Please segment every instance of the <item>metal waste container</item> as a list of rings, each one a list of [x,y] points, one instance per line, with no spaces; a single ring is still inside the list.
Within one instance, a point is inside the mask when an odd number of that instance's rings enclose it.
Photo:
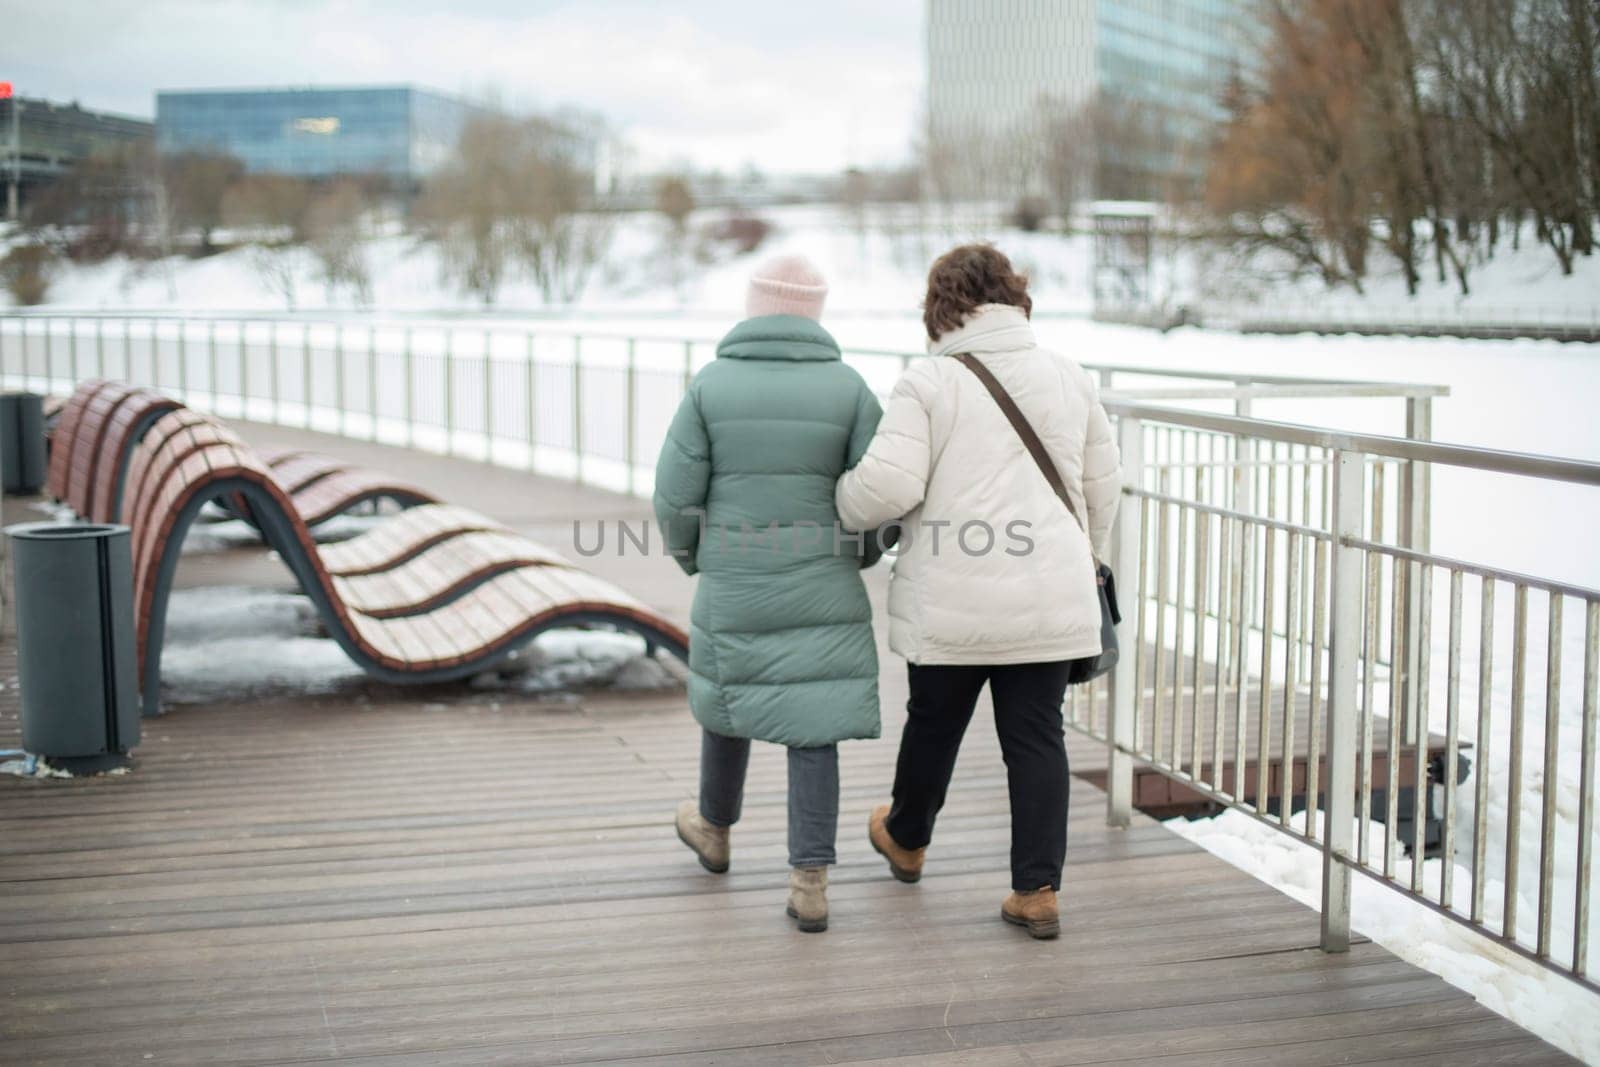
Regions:
[[[0,475],[5,493],[28,494],[36,493],[44,484],[46,467],[43,407],[43,399],[39,394],[25,393],[0,394]]]
[[[30,523],[6,527],[14,567],[22,746],[73,772],[92,772],[127,764],[126,753],[138,743],[140,729],[129,527],[109,524]]]

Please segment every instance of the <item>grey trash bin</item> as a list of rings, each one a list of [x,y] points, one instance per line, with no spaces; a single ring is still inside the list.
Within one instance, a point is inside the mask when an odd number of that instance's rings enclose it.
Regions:
[[[4,492],[12,494],[35,494],[44,484],[46,471],[43,408],[43,397],[29,393],[9,393],[0,395],[0,471]]]
[[[138,743],[140,730],[129,528],[121,525],[33,523],[7,527],[13,561],[23,748],[75,772],[92,772],[127,764],[126,753]]]

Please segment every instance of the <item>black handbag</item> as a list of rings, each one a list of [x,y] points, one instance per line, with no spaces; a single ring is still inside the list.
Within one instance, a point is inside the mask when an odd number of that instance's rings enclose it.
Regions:
[[[1088,537],[1088,529],[1074,507],[1063,480],[1041,441],[1010,395],[983,363],[969,353],[958,353],[954,356],[976,375],[996,401],[1053,490]],[[1122,621],[1116,598],[1114,576],[1109,566],[1094,558],[1101,618],[1102,653],[1070,661],[1068,684],[1079,684],[1090,681],[1112,670],[1119,660],[1119,647],[1115,626]]]

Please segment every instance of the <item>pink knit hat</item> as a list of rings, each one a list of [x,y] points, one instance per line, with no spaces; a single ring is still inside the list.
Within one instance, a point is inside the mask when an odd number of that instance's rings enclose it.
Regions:
[[[828,289],[826,281],[818,268],[803,256],[792,255],[774,258],[761,265],[750,278],[746,307],[748,317],[787,314],[820,320]]]

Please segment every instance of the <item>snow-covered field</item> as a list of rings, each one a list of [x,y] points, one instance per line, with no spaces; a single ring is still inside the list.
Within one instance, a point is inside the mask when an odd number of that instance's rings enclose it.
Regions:
[[[1029,272],[1040,308],[1054,314],[1085,315],[1091,307],[1093,239],[1084,232],[1068,236],[1023,232],[1004,222],[1004,207],[989,205],[951,209],[903,204],[870,204],[858,213],[839,205],[790,205],[739,212],[703,209],[689,218],[687,240],[674,240],[666,220],[650,212],[617,215],[610,249],[576,306],[547,307],[538,289],[525,278],[509,277],[491,309],[498,314],[595,317],[619,311],[668,315],[690,309],[731,315],[740,307],[742,281],[753,259],[780,252],[801,252],[826,265],[834,285],[830,305],[834,313],[895,314],[915,309],[929,262],[945,248],[966,240],[993,240]],[[1517,250],[1505,241],[1492,259],[1473,265],[1465,297],[1453,280],[1440,281],[1429,263],[1416,294],[1408,294],[1398,272],[1378,255],[1361,294],[1347,288],[1329,289],[1314,277],[1287,278],[1253,269],[1241,271],[1226,254],[1172,240],[1157,240],[1152,251],[1149,300],[1165,307],[1196,306],[1225,314],[1233,309],[1323,321],[1467,321],[1594,322],[1600,315],[1600,256],[1577,257],[1572,275],[1562,275],[1554,256],[1527,233]],[[403,232],[391,220],[368,241],[364,256],[372,284],[370,306],[357,309],[352,292],[326,288],[308,251],[292,252],[272,269],[289,277],[292,302],[278,285],[264,284],[260,255],[243,247],[197,261],[179,257],[153,261],[116,257],[95,265],[69,265],[56,271],[44,308],[251,311],[349,311],[483,313],[483,301],[444,280],[437,248]],[[772,227],[766,242],[751,256],[699,236],[733,214],[758,218]],[[17,238],[0,233],[0,249]]]

